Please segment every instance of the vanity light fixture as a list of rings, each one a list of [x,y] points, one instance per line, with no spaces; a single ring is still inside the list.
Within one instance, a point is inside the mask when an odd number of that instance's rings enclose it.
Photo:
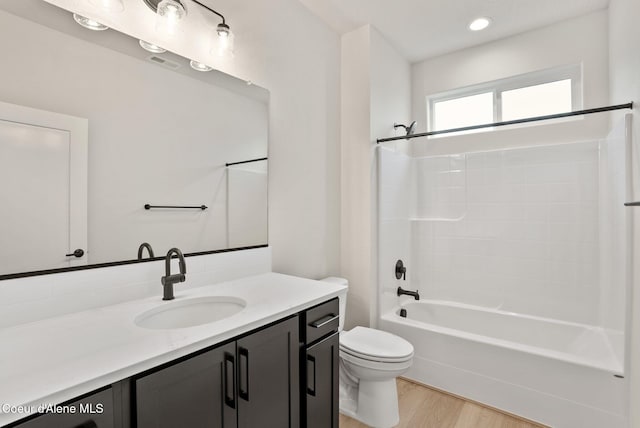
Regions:
[[[217,39],[212,42],[211,53],[220,57],[233,57],[234,41],[235,36],[231,31],[229,26],[223,21],[223,23],[218,24],[217,29],[216,27]]]
[[[480,31],[486,29],[491,23],[491,22],[490,18],[486,17],[480,17],[475,19],[469,24],[468,28],[472,31]]]
[[[187,15],[187,11],[183,3],[179,0],[162,0],[157,4],[156,9],[157,22],[156,27],[160,32],[165,32],[169,35],[174,35],[178,27],[179,22]]]
[[[191,68],[197,71],[203,72],[207,72],[213,70],[213,68],[203,63],[193,60],[191,60],[190,63]]]
[[[123,0],[88,0],[93,5],[109,12],[122,12],[124,9],[124,5]]]
[[[95,31],[103,31],[109,29],[109,27],[94,20],[78,14],[74,13],[73,16],[74,19],[78,24],[87,29]]]
[[[166,49],[163,48],[157,45],[151,43],[141,39],[139,41],[140,46],[147,51],[152,53],[156,53],[158,54],[166,52]]]
[[[157,30],[168,35],[173,35],[178,30],[180,23],[187,15],[186,0],[142,0],[150,9],[156,13],[157,19]],[[219,17],[222,21],[216,27],[216,37],[211,43],[211,52],[216,55],[222,57],[229,57],[233,56],[234,40],[234,36],[223,15],[197,0],[189,0]]]

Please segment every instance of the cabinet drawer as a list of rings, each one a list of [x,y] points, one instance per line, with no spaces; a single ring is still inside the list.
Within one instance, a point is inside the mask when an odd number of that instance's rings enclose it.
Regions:
[[[337,331],[339,326],[339,302],[338,297],[332,300],[317,306],[306,311],[305,322],[305,340],[306,344],[310,344],[317,340]]]
[[[111,388],[104,390],[64,405],[71,409],[71,413],[48,413],[19,425],[15,428],[114,428],[113,396],[113,392]]]

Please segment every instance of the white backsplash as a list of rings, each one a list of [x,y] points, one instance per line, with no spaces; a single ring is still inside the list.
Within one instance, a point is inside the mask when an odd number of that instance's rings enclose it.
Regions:
[[[156,295],[160,299],[163,291],[160,279],[165,273],[165,261],[148,262],[43,275],[0,281],[0,328],[31,322],[52,317],[115,304],[130,300],[139,299]],[[271,272],[271,247],[225,252],[186,258],[186,282],[176,284],[174,289],[177,297],[182,290],[269,272]],[[177,260],[173,259],[172,273],[178,272]]]

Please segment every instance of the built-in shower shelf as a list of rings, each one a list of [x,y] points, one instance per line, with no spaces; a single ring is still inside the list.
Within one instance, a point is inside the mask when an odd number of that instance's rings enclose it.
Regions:
[[[409,221],[414,222],[454,222],[463,220],[465,216],[463,214],[462,216],[454,218],[438,217],[417,217],[409,218]]]

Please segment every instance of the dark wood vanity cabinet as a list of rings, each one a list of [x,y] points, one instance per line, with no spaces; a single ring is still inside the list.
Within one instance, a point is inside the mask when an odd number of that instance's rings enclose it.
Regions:
[[[238,409],[238,428],[300,428],[299,369],[299,347],[298,316],[237,340],[237,351],[238,377],[237,381]]]
[[[338,428],[338,367],[337,298],[310,309],[237,338],[233,341],[204,350],[124,380],[84,396],[70,403],[77,406],[83,403],[84,409],[94,409],[100,413],[52,414],[33,416],[5,427],[34,428],[254,428]]]
[[[135,392],[135,410],[137,428],[172,428],[181,426],[195,428],[226,428],[235,427],[237,418],[233,391],[234,375],[235,343],[230,343],[180,362],[133,381]]]
[[[304,346],[301,350],[301,364],[303,376],[300,395],[302,399],[303,419],[303,426],[307,428],[338,428],[339,420],[339,337],[338,329],[339,325],[339,303],[337,298],[307,310],[301,316],[301,322],[304,333],[303,342]]]
[[[337,332],[306,349],[305,361],[306,367],[306,382],[304,394],[306,407],[306,428],[338,428],[339,363],[339,335]]]
[[[178,427],[201,428],[299,428],[299,413],[298,318],[293,317],[241,338],[234,342],[221,346],[135,379],[135,417],[138,428],[173,428]]]

